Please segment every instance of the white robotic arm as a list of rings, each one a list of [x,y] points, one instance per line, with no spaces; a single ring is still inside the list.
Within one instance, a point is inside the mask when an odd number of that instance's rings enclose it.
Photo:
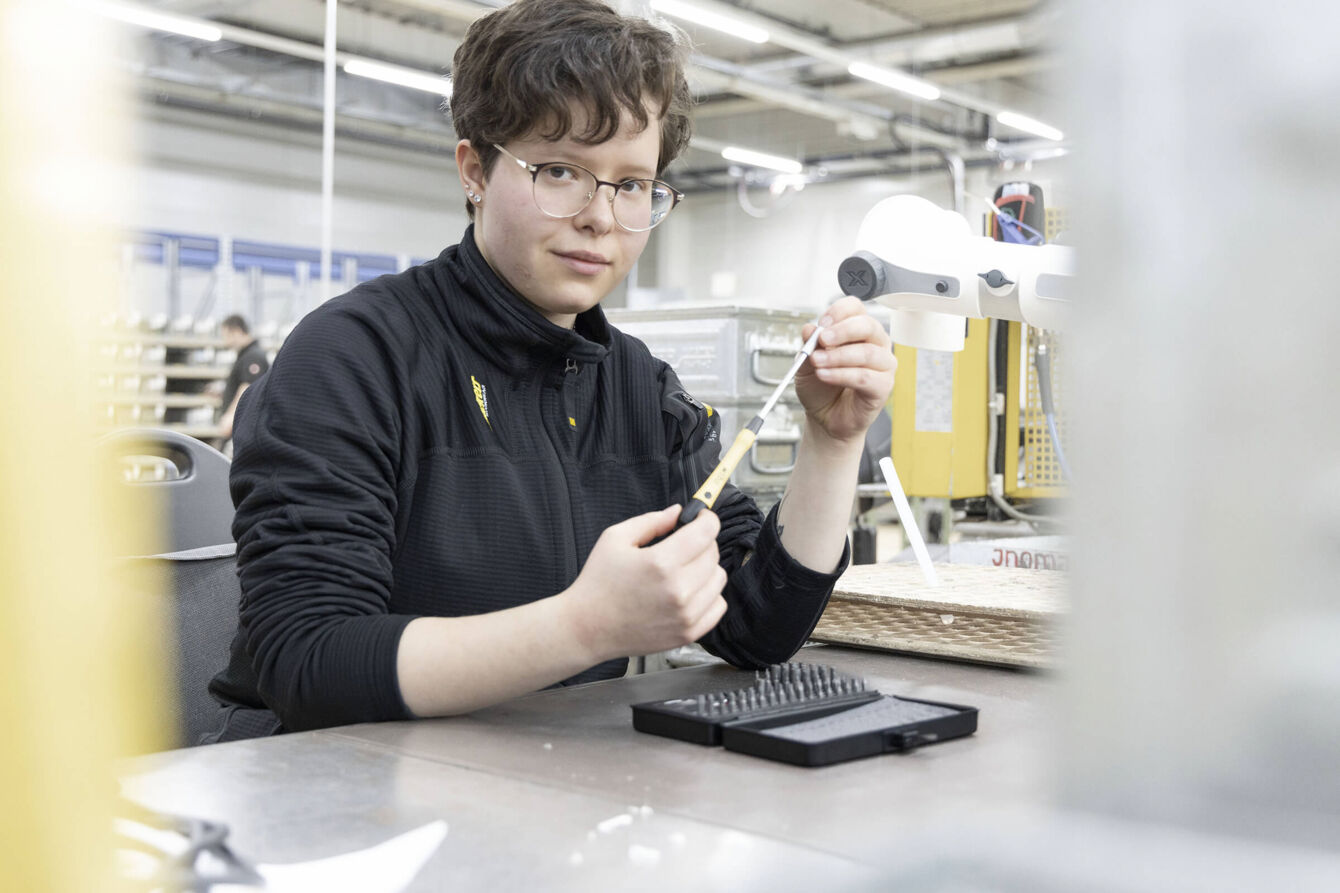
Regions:
[[[1002,242],[983,236],[973,236],[966,218],[917,196],[899,195],[880,201],[866,216],[857,235],[857,251],[839,265],[838,277],[842,292],[867,300],[874,298],[892,309],[891,332],[894,342],[914,347],[958,352],[964,346],[966,318],[998,318],[1024,322],[1035,327],[1054,330],[1064,328],[1073,281],[1074,249],[1057,245],[1034,246]]]

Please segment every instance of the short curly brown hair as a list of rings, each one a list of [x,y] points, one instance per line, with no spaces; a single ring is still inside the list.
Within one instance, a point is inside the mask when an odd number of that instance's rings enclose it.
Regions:
[[[617,134],[625,111],[640,129],[649,125],[648,105],[658,110],[661,130],[658,175],[687,147],[691,133],[692,98],[684,73],[686,43],[681,32],[636,16],[623,16],[598,0],[521,0],[474,21],[454,55],[449,111],[458,137],[469,140],[488,173],[499,155],[492,145],[527,136],[556,140],[568,135],[585,144],[600,144]],[[588,112],[582,133],[570,133],[573,125],[570,103],[579,103]],[[467,210],[473,218],[474,207],[467,201]]]

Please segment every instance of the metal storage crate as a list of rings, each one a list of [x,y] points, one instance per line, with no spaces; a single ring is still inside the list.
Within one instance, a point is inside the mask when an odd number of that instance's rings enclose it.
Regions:
[[[671,364],[689,394],[714,405],[742,405],[754,400],[760,406],[784,376],[801,344],[801,330],[813,317],[802,312],[730,306],[640,310],[611,310],[606,313],[611,323],[622,331],[643,341],[654,354]],[[794,389],[788,388],[784,400],[795,403]]]
[[[733,484],[752,495],[762,491],[775,491],[779,494],[785,488],[795,464],[801,434],[804,411],[799,405],[779,403],[769,415],[748,454],[740,462],[730,478]],[[721,418],[721,439],[723,452],[759,409],[759,404],[721,405],[708,403]]]

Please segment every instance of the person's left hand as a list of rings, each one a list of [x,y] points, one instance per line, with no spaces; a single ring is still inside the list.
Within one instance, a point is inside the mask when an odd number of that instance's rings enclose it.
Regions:
[[[881,324],[867,313],[863,302],[848,295],[830,306],[821,321],[824,328],[814,351],[798,372],[795,381],[796,392],[809,420],[835,441],[846,442],[864,439],[866,431],[884,407],[892,390],[896,365],[889,336]],[[806,324],[801,336],[807,340],[814,331],[814,324]]]

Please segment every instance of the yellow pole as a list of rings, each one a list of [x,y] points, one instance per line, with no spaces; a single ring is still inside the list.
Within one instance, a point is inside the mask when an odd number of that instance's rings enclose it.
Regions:
[[[0,890],[83,891],[116,889],[109,872],[112,812],[117,792],[114,759],[165,740],[150,707],[163,680],[162,635],[154,593],[117,591],[109,582],[106,563],[116,549],[108,533],[139,523],[118,510],[93,461],[91,325],[115,298],[114,240],[102,226],[119,206],[116,148],[123,144],[127,112],[112,84],[107,24],[69,0],[0,0],[0,513]]]

